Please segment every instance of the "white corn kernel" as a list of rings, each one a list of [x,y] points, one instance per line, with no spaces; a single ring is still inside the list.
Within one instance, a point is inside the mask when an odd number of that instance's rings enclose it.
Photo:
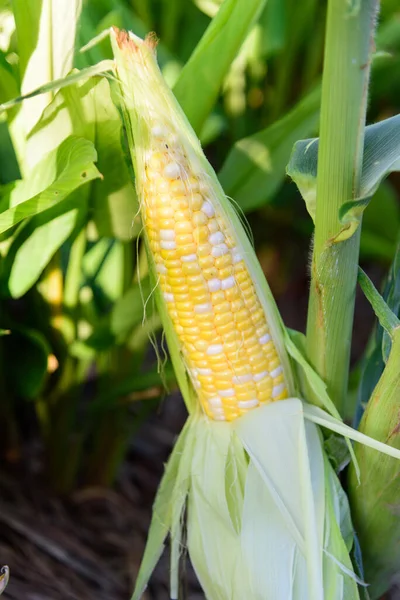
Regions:
[[[253,380],[253,377],[251,373],[247,373],[249,374],[235,376],[232,378],[232,382],[235,384],[242,384],[247,383]]]
[[[176,249],[176,242],[174,241],[169,241],[161,240],[160,245],[161,249],[169,250],[173,250]]]
[[[263,379],[269,375],[269,372],[266,370],[263,371],[254,375],[253,378],[254,381],[257,382],[261,381]]]
[[[215,396],[215,397],[209,399],[208,402],[210,406],[214,408],[218,408],[222,407],[222,402],[220,397],[219,396]]]
[[[189,255],[184,255],[181,257],[183,262],[192,262],[196,261],[197,257],[197,255],[195,254],[187,254]]]
[[[272,397],[274,398],[280,395],[285,389],[285,385],[286,384],[282,383],[278,385],[273,387],[272,393]]]
[[[207,201],[204,201],[201,207],[201,211],[207,215],[210,218],[214,216],[215,212],[214,208],[210,201],[206,200]]]
[[[213,257],[217,258],[222,256],[229,252],[229,247],[225,244],[223,243],[212,247],[211,253]]]
[[[170,179],[177,179],[180,175],[180,168],[178,164],[173,162],[167,164],[164,169],[164,176]]]
[[[212,245],[216,246],[224,242],[225,238],[224,234],[220,231],[216,231],[209,236],[209,241]]]
[[[221,280],[217,278],[212,278],[214,279],[211,279],[207,282],[210,292],[215,292],[221,289]]]
[[[235,392],[233,388],[229,388],[229,389],[222,390],[218,390],[219,395],[222,397],[230,397],[235,395]]]
[[[272,378],[275,378],[283,372],[282,366],[280,366],[278,367],[272,371],[271,372],[270,374]]]
[[[172,229],[160,229],[159,235],[160,233],[160,239],[166,241],[170,241],[175,240],[175,231]]]
[[[238,408],[246,409],[249,408],[253,408],[259,405],[259,401],[256,399],[252,399],[250,400],[238,401]]]
[[[220,354],[223,352],[223,348],[222,344],[213,344],[209,346],[207,350],[207,355],[211,356],[215,355]]]
[[[232,276],[230,276],[222,280],[221,285],[222,290],[227,290],[235,286],[236,282],[234,277]]]
[[[210,303],[202,303],[204,304],[199,304],[194,306],[194,312],[198,314],[202,314],[210,312],[212,312],[212,304]]]

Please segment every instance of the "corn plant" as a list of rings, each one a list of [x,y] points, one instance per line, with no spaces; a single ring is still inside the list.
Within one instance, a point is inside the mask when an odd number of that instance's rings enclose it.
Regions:
[[[36,88],[14,85],[23,96],[2,104],[8,115],[7,127],[23,179],[5,189],[4,209],[0,214],[1,233],[5,235],[4,267],[10,297],[19,298],[41,277],[35,292],[47,308],[57,366],[54,384],[46,395],[42,380],[31,394],[48,447],[56,450],[50,472],[63,474],[61,489],[67,489],[76,477],[85,436],[74,428],[76,387],[82,392],[94,361],[101,382],[110,382],[107,359],[117,362],[116,379],[124,390],[137,386],[147,339],[162,324],[176,378],[190,414],[169,461],[155,501],[153,519],[133,598],[140,598],[169,536],[171,598],[178,598],[181,552],[185,544],[207,598],[359,598],[365,593],[377,599],[399,570],[398,490],[395,482],[399,471],[398,405],[399,253],[397,249],[383,298],[358,267],[359,251],[374,245],[366,216],[382,193],[382,179],[399,168],[400,142],[398,115],[365,128],[369,79],[390,68],[384,57],[373,54],[378,5],[376,1],[331,0],[327,3],[324,65],[321,88],[318,82],[324,31],[320,25],[312,49],[308,48],[301,73],[302,97],[293,109],[291,81],[307,33],[326,11],[312,0],[296,12],[287,52],[280,54],[286,34],[271,24],[283,23],[281,2],[210,2],[204,10],[214,17],[191,55],[174,77],[163,69],[173,88],[172,94],[156,64],[154,35],[143,39],[108,27],[133,16],[120,1],[100,23],[106,34],[93,29],[84,6],[81,20],[95,37],[76,62],[81,71],[50,70]],[[284,165],[301,192],[315,226],[307,336],[285,329],[239,215],[225,194],[232,196],[245,211],[270,202],[282,185]],[[128,438],[117,436],[127,411],[118,405],[109,412],[119,390],[106,399],[101,394],[92,400],[92,407],[107,407],[102,419],[87,420],[93,446],[87,467],[89,481],[104,461],[112,474]],[[348,395],[350,343],[357,278],[380,322],[367,350],[355,408]],[[94,281],[106,258],[101,249],[105,235],[120,241],[121,293],[110,316],[93,315],[93,285],[83,284],[83,273]],[[265,60],[276,67],[275,94],[257,123],[254,114],[244,94],[244,73],[252,73],[257,86],[265,73]],[[187,16],[177,3],[161,11],[159,52],[162,63],[177,46],[179,25]],[[209,144],[229,124],[235,141],[217,177],[203,153],[197,137]],[[133,29],[139,33],[158,24],[150,2],[135,5]],[[17,255],[21,247],[32,253],[44,231],[52,243],[41,248],[33,270]],[[393,6],[378,41],[387,50],[396,38]],[[136,259],[131,242],[143,227],[139,282],[132,271]],[[336,473],[349,463],[349,503]],[[62,243],[68,239],[69,263],[64,276],[62,265]],[[393,257],[397,223],[393,236],[379,256]],[[212,114],[222,86],[224,115]],[[365,409],[358,431],[343,423],[343,418],[354,418],[355,426]],[[11,317],[2,324],[15,337],[18,331]],[[296,141],[315,132],[320,107],[320,137]],[[138,333],[145,298],[145,336]],[[87,258],[90,241],[95,240],[94,265]],[[17,33],[26,15],[16,13]],[[11,422],[15,421],[13,402],[7,402]],[[361,236],[365,208],[368,236]],[[246,114],[256,127],[245,132]],[[58,218],[68,221],[62,238]],[[70,470],[60,461],[67,450]],[[80,4],[70,6],[76,22]],[[112,55],[103,45],[110,34]],[[27,110],[31,101],[37,102],[37,113]],[[287,0],[285,8],[296,11],[296,4]],[[121,324],[117,315],[134,314]],[[160,384],[160,374],[153,372],[151,381]],[[71,52],[71,30],[66,38]]]

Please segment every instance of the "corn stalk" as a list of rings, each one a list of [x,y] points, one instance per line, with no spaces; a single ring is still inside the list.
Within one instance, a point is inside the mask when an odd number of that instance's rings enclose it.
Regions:
[[[328,7],[321,112],[317,183],[317,199],[311,285],[307,329],[307,351],[311,363],[327,384],[330,395],[342,415],[346,399],[360,236],[360,228],[353,231],[340,221],[339,210],[348,201],[358,197],[362,165],[367,94],[374,32],[378,2],[374,0],[351,1],[345,0],[329,0]]]

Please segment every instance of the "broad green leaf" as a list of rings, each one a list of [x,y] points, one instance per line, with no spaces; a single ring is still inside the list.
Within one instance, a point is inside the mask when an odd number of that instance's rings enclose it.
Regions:
[[[77,193],[73,193],[63,202],[57,204],[23,223],[14,236],[3,264],[2,283],[7,286],[9,295],[17,299],[27,292],[37,280],[55,253],[72,233],[76,227],[82,226],[86,216],[87,208],[87,186]]]
[[[50,348],[46,340],[41,333],[32,329],[24,328],[18,326],[12,328],[10,335],[2,337],[3,350],[4,372],[7,379],[7,386],[16,395],[29,400],[35,400],[42,389],[46,380],[48,361],[48,356],[50,353]]]
[[[316,89],[304,99],[282,119],[263,130],[247,138],[242,139],[234,145],[219,173],[219,178],[226,194],[237,202],[242,210],[247,211],[253,210],[267,203],[274,195],[284,179],[286,166],[295,140],[307,133],[315,130],[318,124],[320,95],[320,90]]]
[[[380,183],[389,173],[400,170],[400,115],[396,116],[366,127],[364,143],[363,163],[359,197],[342,205],[339,213],[342,229],[334,239],[338,242],[347,239],[352,236],[359,224],[363,213]],[[307,209],[314,221],[315,218],[318,145],[318,138],[296,142],[287,170],[288,174],[296,183],[306,203]]]
[[[33,187],[29,187],[29,180],[22,180],[11,192],[9,198],[2,199],[2,205],[3,209],[0,213],[0,234],[25,219],[39,213],[64,200],[71,192],[101,175],[93,163],[98,158],[92,143],[84,139],[71,136],[64,141],[58,149],[49,153],[44,159],[40,168],[51,182],[47,187],[38,193],[32,193],[32,189],[41,185],[33,175]],[[10,208],[4,209],[4,199]]]
[[[374,199],[370,203],[364,213],[363,218],[360,245],[360,254],[362,258],[375,259],[381,259],[390,264],[394,256],[398,234],[400,230],[400,207],[395,189],[388,179],[383,181],[374,195]]]
[[[19,65],[21,85],[21,94],[26,94],[38,87],[65,76],[71,70],[73,61],[76,29],[81,9],[81,0],[28,0],[14,0],[13,5],[18,43]],[[23,105],[13,125],[13,130],[20,128],[24,138],[39,119],[44,109],[52,99],[52,94],[48,92],[37,97],[28,104]],[[16,150],[25,174],[25,160],[29,160],[26,149],[20,146]],[[21,136],[16,135],[16,140]]]
[[[268,0],[266,5],[260,17],[259,23],[262,29],[262,52],[263,56],[268,57],[275,54],[284,48],[286,35],[287,19],[287,9],[283,0]]]
[[[138,210],[135,193],[121,143],[123,133],[120,117],[111,97],[109,84],[106,79],[92,76],[89,80],[85,77],[64,88],[58,92],[53,101],[44,111],[43,116],[28,137],[27,146],[30,150],[30,156],[35,157],[34,150],[38,150],[38,157],[45,150],[56,148],[69,134],[86,138],[95,144],[98,158],[97,165],[103,176],[102,180],[92,184],[89,201],[93,219],[99,234],[103,237],[115,237],[128,241],[138,233],[140,225],[133,220]],[[31,162],[30,167],[34,167],[36,162]],[[83,71],[74,75],[82,75]]]
[[[17,96],[18,96],[19,92],[17,80],[15,74],[6,60],[5,56],[0,52],[0,100],[3,104],[8,101]]]
[[[6,121],[0,122],[0,186],[11,182],[20,178],[19,170],[16,158],[9,133],[8,125]]]
[[[183,69],[174,87],[174,93],[195,131],[199,133],[217,98],[224,78],[227,73],[234,58],[265,4],[265,0],[225,0]]]

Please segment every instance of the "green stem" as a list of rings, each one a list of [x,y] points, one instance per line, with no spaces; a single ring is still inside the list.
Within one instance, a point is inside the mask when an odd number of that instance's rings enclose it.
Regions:
[[[362,163],[368,85],[375,24],[378,0],[329,0],[328,7],[322,92],[317,184],[317,199],[311,285],[307,329],[307,346],[309,358],[314,367],[326,382],[332,399],[343,415],[347,391],[360,235],[360,227],[351,237],[340,243],[334,241],[343,228],[339,218],[339,210],[342,204],[358,195]]]

